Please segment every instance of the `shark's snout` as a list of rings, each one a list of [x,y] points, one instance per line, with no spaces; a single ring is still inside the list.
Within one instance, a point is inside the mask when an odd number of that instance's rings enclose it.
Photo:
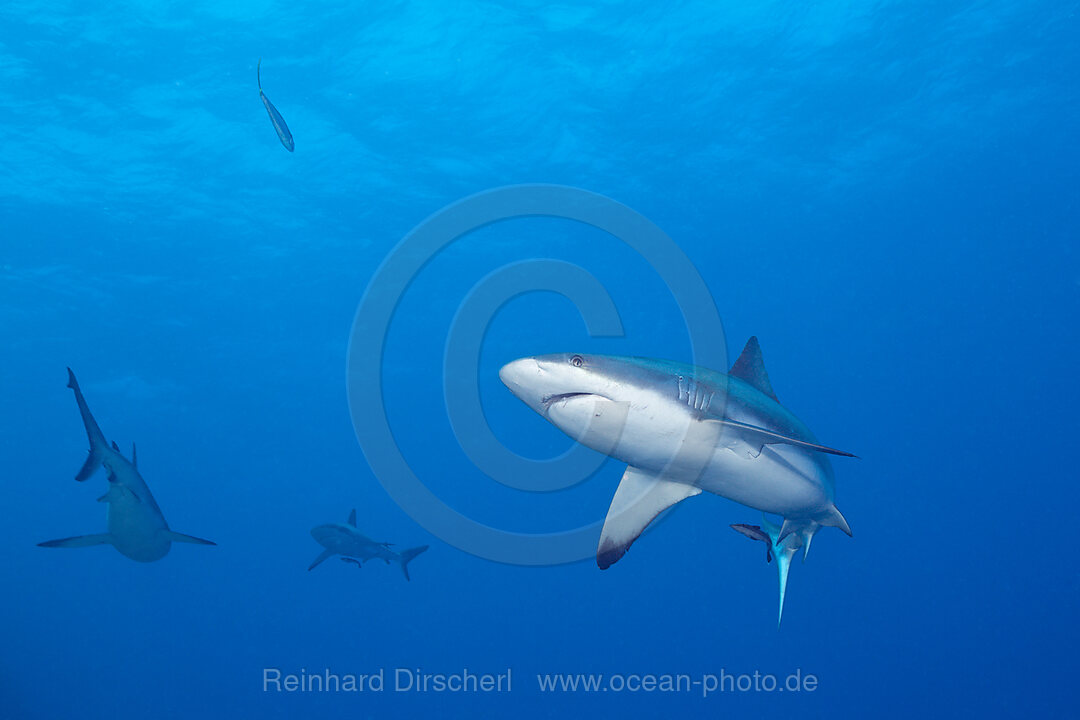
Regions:
[[[522,394],[535,386],[541,372],[540,364],[533,358],[528,357],[515,360],[503,366],[499,372],[500,379],[508,389],[520,398],[525,399]]]
[[[544,371],[537,359],[530,357],[525,357],[513,361],[503,366],[499,372],[500,379],[511,392],[535,411],[541,412],[545,393],[545,384]]]

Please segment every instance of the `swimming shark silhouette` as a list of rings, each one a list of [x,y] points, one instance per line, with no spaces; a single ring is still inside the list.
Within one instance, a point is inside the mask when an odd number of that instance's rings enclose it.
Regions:
[[[557,354],[517,359],[500,368],[500,378],[510,391],[547,420],[580,443],[628,464],[608,511],[597,550],[597,565],[604,570],[619,560],[653,519],[670,507],[705,490],[756,509],[785,517],[774,537],[765,536],[781,568],[781,610],[790,556],[800,547],[806,552],[815,533],[823,526],[834,526],[851,535],[848,523],[835,505],[834,475],[827,455],[855,456],[820,444],[809,429],[779,402],[768,379],[757,338],[752,336],[728,374],[663,360],[578,354]]]
[[[110,544],[122,554],[139,562],[151,562],[163,558],[170,550],[173,542],[207,545],[216,545],[210,541],[182,534],[171,530],[148,487],[138,471],[135,446],[130,461],[121,454],[115,443],[110,446],[90,411],[73,372],[68,368],[69,381],[67,386],[73,390],[90,443],[89,456],[75,478],[79,482],[87,481],[102,465],[108,470],[108,491],[97,500],[108,504],[108,533],[79,536],[39,543],[39,547],[58,547],[73,548]]]
[[[398,554],[390,549],[392,543],[373,541],[359,532],[356,526],[356,510],[352,509],[346,524],[336,523],[322,525],[312,529],[311,533],[314,539],[325,548],[308,567],[309,572],[327,559],[335,555],[345,556],[341,560],[362,566],[362,562],[377,558],[388,564],[392,561],[399,564],[407,580],[411,580],[408,570],[408,564],[417,556],[428,549],[427,545],[407,549]]]

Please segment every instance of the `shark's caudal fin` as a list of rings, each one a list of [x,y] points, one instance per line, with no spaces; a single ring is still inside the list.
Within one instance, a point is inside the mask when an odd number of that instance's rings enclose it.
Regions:
[[[171,542],[205,545],[216,546],[216,543],[211,541],[179,533],[168,529],[165,533],[166,538]]]
[[[67,368],[69,377],[67,387],[73,389],[78,407],[88,436],[90,447],[89,456],[74,479],[81,482],[90,478],[103,463],[104,455],[108,448],[108,444],[101,430],[93,416],[87,404],[74,374],[71,369]]]
[[[778,628],[782,620],[788,576],[792,559],[800,548],[804,548],[804,558],[813,537],[820,525],[813,521],[785,521],[784,526],[787,530],[787,536],[783,535],[783,529],[771,522],[763,514],[762,527],[751,525],[738,524],[730,526],[747,537],[764,542],[769,549],[767,561],[773,556],[776,558],[779,584]]]
[[[653,519],[666,509],[687,498],[701,493],[701,489],[690,485],[667,480],[656,474],[628,466],[623,476],[607,513],[597,551],[597,563],[600,569],[606,569],[620,559]]]
[[[429,546],[426,545],[404,550],[400,554],[400,565],[407,581],[411,579],[408,570],[408,564],[416,557],[428,549],[429,549]]]
[[[73,537],[43,542],[38,544],[39,547],[48,547],[79,548],[107,544],[112,542],[111,536],[107,534],[93,534]]]
[[[763,526],[771,541],[774,553],[776,557],[779,582],[779,601],[777,625],[779,629],[782,620],[786,591],[786,586],[792,557],[797,552],[797,547],[792,547],[794,543],[778,540],[781,529],[774,524],[763,514],[762,520]]]

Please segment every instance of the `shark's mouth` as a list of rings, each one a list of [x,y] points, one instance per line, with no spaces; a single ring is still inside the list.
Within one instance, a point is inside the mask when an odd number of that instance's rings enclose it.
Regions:
[[[607,399],[594,393],[584,392],[570,392],[568,393],[555,394],[544,397],[540,402],[545,411],[549,409],[555,403],[579,397],[593,397]]]

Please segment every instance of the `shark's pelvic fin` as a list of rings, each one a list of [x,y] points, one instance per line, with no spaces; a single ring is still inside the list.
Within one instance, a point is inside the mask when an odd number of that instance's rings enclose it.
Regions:
[[[312,563],[308,566],[308,571],[310,571],[323,562],[337,553],[333,551],[328,549],[320,553]]]
[[[602,531],[597,553],[597,563],[601,570],[608,568],[622,557],[631,545],[655,517],[668,508],[684,499],[701,493],[701,489],[691,485],[667,480],[656,474],[628,466],[619,485],[608,511]]]
[[[180,533],[170,530],[166,530],[164,533],[167,539],[171,542],[184,543],[216,546],[216,543],[211,541]]]
[[[854,535],[847,521],[835,505],[832,505],[826,515],[817,519],[817,522],[824,526],[833,527],[837,527],[850,537]]]
[[[107,492],[97,499],[98,502],[114,502],[125,497],[129,498],[137,502],[142,502],[137,494],[129,488],[115,481],[115,476],[110,473],[110,484]]]
[[[112,542],[110,534],[91,534],[43,542],[38,544],[39,547],[48,547],[79,548],[107,544]]]
[[[729,375],[740,379],[757,389],[775,401],[779,402],[773,390],[764,365],[762,353],[756,336],[751,336],[747,342],[742,352],[730,370]]]
[[[351,526],[355,528],[356,526],[356,511],[354,507],[350,512],[347,523]]]
[[[401,568],[407,581],[411,580],[408,570],[408,564],[417,556],[427,550],[429,546],[425,545],[402,551],[399,556]]]
[[[87,404],[74,374],[71,369],[67,368],[69,377],[67,387],[73,390],[90,444],[89,456],[75,478],[79,482],[89,479],[103,463],[104,455],[108,448],[107,442],[101,430],[93,416]]]

